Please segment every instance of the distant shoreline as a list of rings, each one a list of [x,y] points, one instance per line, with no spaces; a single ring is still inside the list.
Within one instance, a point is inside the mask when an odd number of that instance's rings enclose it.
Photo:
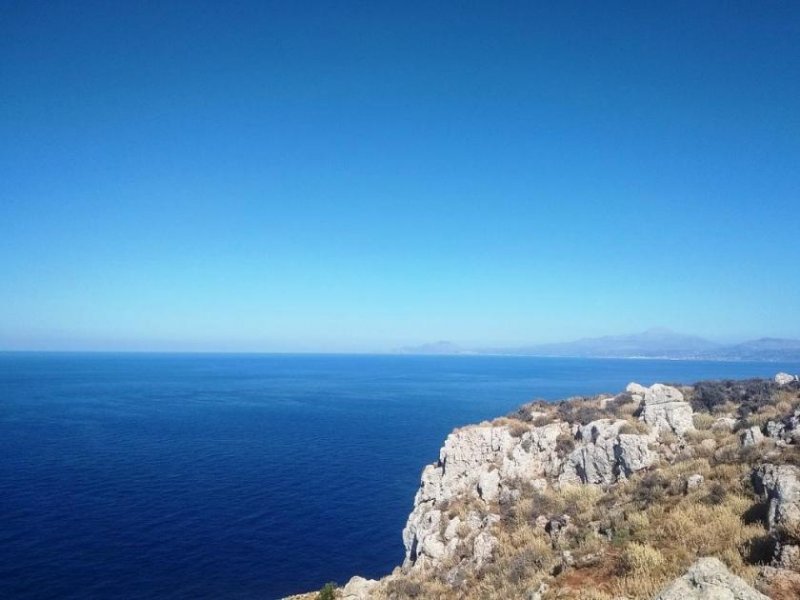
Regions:
[[[295,356],[322,357],[390,357],[469,358],[473,357],[546,359],[551,360],[561,359],[570,360],[614,360],[736,363],[800,363],[800,357],[776,358],[693,357],[624,355],[616,356],[547,355],[517,353],[487,352],[429,353],[421,352],[326,352],[312,351],[304,352],[244,351],[184,350],[15,350],[0,350],[0,356],[21,355],[76,355],[117,356],[131,355],[140,356],[254,356],[280,356],[291,357]]]

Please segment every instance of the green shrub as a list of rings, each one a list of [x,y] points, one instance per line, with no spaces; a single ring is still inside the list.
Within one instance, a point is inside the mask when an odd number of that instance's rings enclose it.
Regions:
[[[326,583],[321,589],[317,595],[315,600],[336,600],[336,585],[333,583]]]

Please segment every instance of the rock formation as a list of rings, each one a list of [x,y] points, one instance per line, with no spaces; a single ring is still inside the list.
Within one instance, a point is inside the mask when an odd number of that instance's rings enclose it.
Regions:
[[[800,391],[793,378],[776,377],[776,382],[757,383],[774,394],[743,410],[736,413],[736,402],[722,397],[719,408],[699,415],[696,428],[694,410],[680,389],[661,384],[645,387],[632,382],[621,395],[565,401],[559,405],[530,404],[510,417],[455,430],[447,437],[436,462],[425,467],[403,535],[406,559],[392,574],[378,581],[354,577],[339,593],[347,600],[401,600],[406,597],[477,598],[524,597],[529,599],[572,598],[559,574],[580,568],[607,577],[609,572],[628,573],[630,598],[750,600],[800,598],[800,469],[785,461],[800,462]],[[752,565],[761,565],[755,588],[726,567],[718,558],[695,554],[688,569],[653,596],[653,588],[645,595],[636,585],[637,578],[666,562],[664,544],[680,557],[682,569],[699,543],[712,548],[741,576],[741,564],[727,560],[738,552],[751,552]],[[509,571],[495,575],[515,583],[516,594],[469,590],[500,567]],[[729,489],[739,488],[743,472],[749,472],[752,486],[725,504]],[[660,533],[661,522],[678,503],[672,527],[682,533]],[[760,496],[764,507],[751,506],[752,515],[764,514],[763,525],[753,515],[745,525],[744,507]],[[747,389],[744,382],[720,382],[714,390]],[[717,532],[686,541],[706,526]],[[631,541],[631,531],[645,525],[650,528]],[[749,461],[741,471],[735,470],[736,461]],[[636,514],[660,503],[648,516]],[[592,567],[615,560],[616,567]],[[592,505],[603,498],[606,503],[597,509]],[[618,598],[602,592],[597,598]],[[684,388],[696,404],[691,388]]]
[[[766,464],[757,468],[753,474],[753,481],[756,492],[762,495],[767,504],[767,522],[770,534],[775,541],[775,563],[781,567],[792,568],[800,567],[800,520],[800,468],[790,465],[780,465]]]
[[[509,425],[481,425],[462,428],[448,436],[437,462],[424,469],[412,512],[403,533],[406,552],[404,568],[435,567],[454,558],[454,554],[465,543],[482,551],[476,555],[476,563],[483,562],[482,557],[491,546],[491,527],[499,518],[491,513],[481,518],[479,511],[468,511],[465,518],[450,515],[450,500],[458,498],[490,505],[503,498],[519,494],[521,482],[528,482],[540,489],[552,486],[588,484],[602,485],[614,483],[654,464],[658,454],[649,448],[657,441],[659,433],[668,432],[682,435],[693,428],[691,407],[676,388],[659,384],[646,388],[632,383],[627,390],[643,407],[641,420],[654,428],[646,433],[623,433],[631,422],[620,419],[599,419],[582,426],[575,426],[559,420],[540,426],[532,426],[521,432],[512,430]]]
[[[675,580],[657,595],[653,600],[768,600],[767,596],[763,595],[740,578],[732,574],[719,559],[711,557],[705,557],[696,561],[687,571],[684,575]]]
[[[685,401],[682,393],[676,388],[660,384],[656,384],[645,390],[643,397],[643,410],[640,418],[660,432],[673,432],[680,436],[694,428],[692,417],[693,412],[691,406]]]

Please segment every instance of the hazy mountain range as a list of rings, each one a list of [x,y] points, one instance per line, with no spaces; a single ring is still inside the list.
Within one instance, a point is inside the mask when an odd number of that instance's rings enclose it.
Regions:
[[[399,349],[398,352],[406,354],[435,354],[442,355],[465,354],[498,354],[559,357],[610,358],[648,358],[771,361],[800,361],[800,339],[762,338],[734,344],[722,344],[696,336],[677,333],[664,329],[650,329],[642,333],[581,339],[568,342],[541,344],[516,347],[482,347],[468,348],[446,341],[441,341]]]

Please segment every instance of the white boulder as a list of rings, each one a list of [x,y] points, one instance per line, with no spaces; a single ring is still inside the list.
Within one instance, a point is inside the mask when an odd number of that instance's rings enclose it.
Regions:
[[[795,375],[791,375],[784,372],[780,372],[774,376],[774,382],[780,386],[783,386],[798,380],[798,377]]]
[[[764,438],[763,434],[758,426],[752,426],[752,427],[745,429],[740,432],[740,442],[743,447],[749,447],[758,445],[763,442]]]

